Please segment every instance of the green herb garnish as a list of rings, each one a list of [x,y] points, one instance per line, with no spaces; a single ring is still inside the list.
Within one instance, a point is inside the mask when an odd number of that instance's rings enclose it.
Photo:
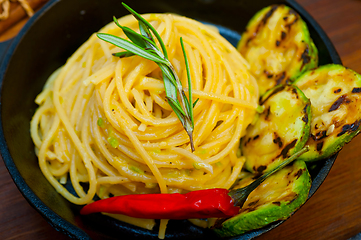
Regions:
[[[196,102],[192,104],[192,92],[190,71],[186,53],[184,47],[182,37],[180,40],[184,56],[188,79],[188,99],[185,93],[182,85],[173,67],[168,58],[166,48],[160,36],[151,24],[148,22],[136,12],[124,3],[121,4],[138,20],[139,24],[140,34],[127,27],[120,25],[115,17],[112,17],[116,25],[121,28],[129,40],[124,39],[110,34],[102,33],[98,33],[97,36],[101,39],[125,50],[125,51],[113,54],[114,56],[122,58],[136,55],[155,62],[160,68],[162,72],[167,101],[181,122],[189,137],[192,151],[195,151],[193,140],[194,121],[193,112],[193,108]],[[157,45],[153,36],[154,35],[160,46],[161,50]]]
[[[116,148],[119,144],[117,139],[113,137],[108,137],[107,140],[110,145],[114,148]]]
[[[129,166],[129,169],[136,173],[141,174],[145,174],[145,172],[139,168],[135,166]]]
[[[106,127],[105,126],[104,120],[102,118],[98,118],[97,123],[98,126],[102,128]]]

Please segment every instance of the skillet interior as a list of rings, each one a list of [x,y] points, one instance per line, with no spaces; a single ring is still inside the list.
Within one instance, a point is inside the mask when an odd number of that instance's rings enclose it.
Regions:
[[[29,131],[29,122],[36,108],[34,101],[35,97],[41,90],[47,78],[55,69],[64,64],[68,57],[93,33],[112,20],[112,16],[120,17],[127,13],[117,0],[79,0],[75,1],[65,0],[52,0],[26,25],[17,38],[13,40],[2,65],[0,70],[1,92],[1,113],[0,148],[3,159],[14,181],[24,196],[48,221],[56,229],[75,239],[110,239],[121,238],[157,239],[157,230],[150,232],[97,215],[83,217],[78,214],[80,207],[70,203],[57,193],[44,177],[39,169]],[[270,0],[237,1],[233,0],[179,0],[175,1],[163,0],[138,0],[125,2],[140,13],[155,12],[173,12],[202,21],[216,24],[240,33],[254,13],[264,7],[277,2]],[[286,3],[298,11],[309,26],[312,37],[319,50],[320,65],[328,63],[341,63],[340,59],[332,45],[321,29],[299,5],[292,1],[276,1]],[[167,239],[198,239],[215,238],[213,233],[193,226],[186,221],[170,221],[167,230]],[[321,163],[312,171],[313,183],[310,196],[315,192],[328,173],[336,156]],[[249,239],[273,228],[281,222],[278,222],[259,230],[232,239]]]

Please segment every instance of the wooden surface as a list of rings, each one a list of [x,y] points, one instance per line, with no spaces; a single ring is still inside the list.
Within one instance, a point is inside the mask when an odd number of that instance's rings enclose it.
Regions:
[[[315,194],[301,209],[282,225],[256,239],[348,239],[361,231],[361,134],[350,143],[343,148],[327,178]],[[301,5],[310,13],[327,33],[340,55],[344,65],[356,71],[361,73],[361,0],[297,0]],[[46,239],[59,240],[68,238],[53,229],[26,201],[17,189],[5,167],[3,161],[0,161],[0,239],[36,239],[41,240]],[[0,40],[13,35],[15,30],[9,30],[0,36]]]

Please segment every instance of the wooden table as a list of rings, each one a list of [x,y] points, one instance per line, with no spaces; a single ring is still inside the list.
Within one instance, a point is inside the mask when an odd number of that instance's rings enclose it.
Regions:
[[[361,232],[361,135],[359,135],[341,151],[333,167],[325,181],[311,199],[284,224],[258,238],[258,239],[347,239]],[[356,71],[361,73],[361,0],[297,0],[301,5],[312,15],[330,37],[342,59],[344,65]],[[19,192],[7,171],[4,163],[0,160],[0,239],[48,239],[59,240],[68,238],[55,230],[29,205]]]

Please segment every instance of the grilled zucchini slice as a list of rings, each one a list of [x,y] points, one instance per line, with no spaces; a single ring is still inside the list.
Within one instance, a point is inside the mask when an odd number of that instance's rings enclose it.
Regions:
[[[214,231],[219,235],[223,237],[228,237],[242,234],[248,231],[263,227],[275,221],[287,219],[289,217],[300,207],[304,204],[307,199],[311,185],[311,178],[304,161],[300,160],[296,160],[293,164],[288,166],[272,175],[267,179],[249,195],[239,214],[234,217],[224,220],[218,219],[213,227]],[[235,188],[240,188],[250,184],[253,180],[254,175],[240,181]]]
[[[305,71],[317,67],[318,61],[318,51],[310,36],[306,23],[301,18],[294,10],[287,6],[283,5],[271,5],[257,12],[247,25],[246,30],[242,35],[237,47],[240,52],[250,64],[251,73],[255,76],[259,84],[259,91],[261,95],[278,84],[284,83],[292,80]]]
[[[284,84],[279,85],[265,93],[260,99],[260,105],[265,109],[256,119],[253,124],[248,127],[246,134],[242,139],[240,145],[242,154],[246,157],[245,168],[251,172],[261,174],[279,165],[282,161],[303,148],[309,137],[310,132],[311,112],[310,101],[296,86]]]
[[[294,84],[299,87],[310,100],[313,115],[311,123],[311,136],[306,144],[310,146],[310,151],[302,155],[300,158],[306,161],[314,161],[326,158],[336,153],[349,141],[360,132],[361,114],[361,75],[341,65],[333,64],[329,64],[307,72],[297,78]]]

